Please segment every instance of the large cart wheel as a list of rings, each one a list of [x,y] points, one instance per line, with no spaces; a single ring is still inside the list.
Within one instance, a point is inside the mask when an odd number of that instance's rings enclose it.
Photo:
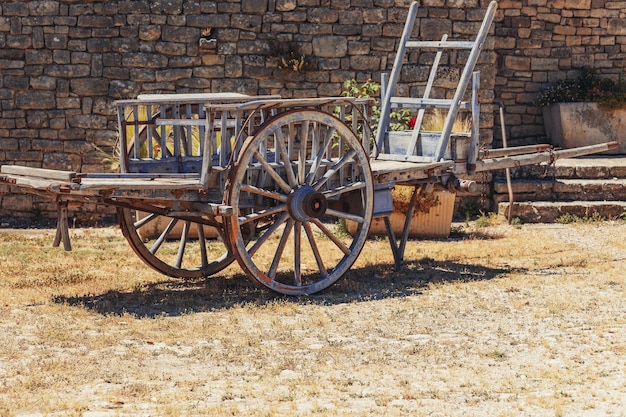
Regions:
[[[166,275],[177,278],[198,278],[213,275],[228,266],[234,259],[225,241],[222,228],[213,226],[190,220],[185,220],[127,208],[118,208],[118,214],[120,227],[125,237],[136,254],[147,264],[156,270]]]
[[[125,208],[118,208],[118,220],[123,233],[135,253],[148,265],[163,274],[177,278],[198,278],[212,275],[222,270],[235,260],[226,241],[222,226],[210,225],[200,220],[178,218],[164,215],[168,210],[164,207],[156,207],[154,212]],[[127,132],[131,136],[128,141],[127,154],[134,157],[145,156],[160,158],[172,157],[171,152],[178,146],[183,153],[195,146],[188,145],[202,134],[197,126],[186,128],[181,127],[171,128],[150,128],[144,127]],[[152,121],[165,117],[178,117],[180,110],[158,108],[148,115]],[[201,106],[187,108],[187,118],[194,119],[204,117],[197,113]]]
[[[261,126],[254,136],[249,137],[241,148],[238,159],[230,174],[225,201],[234,208],[234,216],[226,218],[226,227],[232,249],[241,267],[251,279],[279,293],[292,295],[311,294],[326,288],[335,282],[353,265],[365,243],[373,211],[373,184],[368,155],[353,132],[337,118],[321,111],[304,109],[283,113]],[[358,227],[353,236],[345,233],[345,221],[357,222]]]

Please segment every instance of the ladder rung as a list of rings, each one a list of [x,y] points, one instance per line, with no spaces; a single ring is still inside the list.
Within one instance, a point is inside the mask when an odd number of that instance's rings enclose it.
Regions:
[[[472,41],[407,41],[405,45],[408,48],[433,48],[456,49],[472,49],[476,43]]]
[[[422,98],[400,97],[390,97],[390,103],[399,105],[404,106],[409,106],[425,108],[449,108],[453,105],[453,100],[445,99],[426,99]],[[459,107],[465,109],[470,109],[470,102],[461,102]]]

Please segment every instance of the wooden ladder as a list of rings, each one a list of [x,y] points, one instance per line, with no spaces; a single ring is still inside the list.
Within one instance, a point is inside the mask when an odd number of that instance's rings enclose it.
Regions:
[[[376,139],[377,147],[374,154],[375,159],[420,162],[438,162],[443,160],[450,138],[455,120],[461,108],[472,110],[472,137],[467,165],[475,164],[478,152],[478,118],[479,112],[478,93],[479,75],[473,72],[497,9],[497,2],[491,1],[478,33],[474,41],[459,41],[449,40],[445,34],[440,41],[426,41],[412,40],[411,37],[418,9],[418,2],[411,3],[399,47],[388,82],[384,89],[381,107],[381,117]],[[431,49],[437,51],[422,98],[404,97],[394,96],[407,50],[413,48]],[[442,54],[446,49],[471,50],[459,79],[453,99],[432,99],[430,95]],[[403,153],[395,152],[389,147],[390,127],[390,115],[393,108],[409,108],[418,110],[410,140]],[[432,108],[449,109],[437,143],[433,151],[426,155],[419,153],[418,141],[425,109]],[[468,85],[473,78],[472,99],[468,102],[463,101]]]

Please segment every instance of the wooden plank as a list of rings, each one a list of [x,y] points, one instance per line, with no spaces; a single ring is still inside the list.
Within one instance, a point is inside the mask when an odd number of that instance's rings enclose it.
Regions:
[[[377,185],[388,184],[394,184],[400,182],[416,180],[422,180],[430,178],[436,178],[444,170],[454,166],[454,162],[450,161],[442,162],[425,163],[393,161],[371,160],[371,166],[372,174]]]
[[[3,165],[0,169],[0,173],[4,174],[26,176],[28,177],[43,178],[51,180],[64,181],[70,182],[77,175],[76,172],[46,169],[40,168],[35,168],[16,165]]]
[[[53,187],[58,187],[59,189],[64,185],[71,185],[71,183],[64,182],[60,182],[56,180],[52,180],[41,178],[33,177],[13,176],[9,175],[1,179],[8,184],[22,187],[26,187],[44,191],[49,191]]]
[[[82,178],[80,184],[75,184],[73,188],[77,191],[96,190],[130,190],[134,189],[141,190],[200,190],[202,187],[198,179],[193,180],[185,179],[163,178],[148,179],[134,178],[119,178],[112,181],[107,178],[88,178]]]

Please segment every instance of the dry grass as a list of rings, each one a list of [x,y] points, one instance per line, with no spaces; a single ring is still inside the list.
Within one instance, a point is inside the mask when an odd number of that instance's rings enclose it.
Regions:
[[[324,293],[305,298],[277,297],[250,284],[235,265],[206,281],[176,282],[152,272],[136,258],[116,229],[73,229],[74,253],[49,248],[54,231],[0,231],[0,416],[186,416],[190,415],[307,416],[429,416],[624,416],[626,402],[626,225],[617,223],[511,227],[504,225],[476,228],[457,225],[452,239],[409,242],[404,270],[395,272],[386,240],[371,240],[349,274]]]

